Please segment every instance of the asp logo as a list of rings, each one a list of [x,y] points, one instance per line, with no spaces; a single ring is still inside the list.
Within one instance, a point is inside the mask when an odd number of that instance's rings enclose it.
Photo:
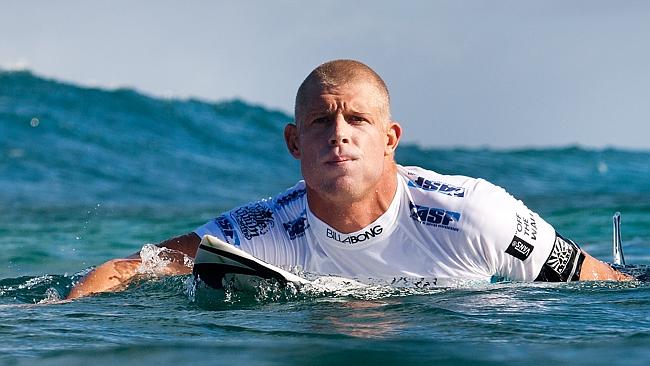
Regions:
[[[344,236],[347,234],[342,234],[328,227],[326,230],[327,237],[342,243],[349,244],[354,244],[365,241],[371,238],[373,238],[379,235],[384,231],[381,225],[377,225],[359,234]]]
[[[432,191],[444,194],[449,196],[456,197],[465,197],[465,188],[453,186],[445,183],[428,180],[422,177],[418,177],[414,180],[409,180],[408,185],[409,187],[413,187],[421,189],[425,191]]]
[[[460,221],[461,215],[460,213],[438,208],[434,208],[417,205],[409,201],[409,203],[411,214],[410,213],[411,218],[421,223],[426,225],[448,229],[454,231],[459,231],[459,229],[455,227],[455,224]]]

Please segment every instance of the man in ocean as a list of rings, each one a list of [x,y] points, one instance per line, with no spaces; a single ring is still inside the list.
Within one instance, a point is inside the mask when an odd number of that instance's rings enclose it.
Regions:
[[[255,202],[228,211],[190,233],[163,242],[157,245],[194,258],[202,237],[207,234],[215,236],[269,263],[279,266],[299,267],[308,272],[359,278],[434,278],[444,284],[447,279],[488,280],[494,276],[525,281],[625,280],[629,278],[588,254],[572,241],[563,237],[539,216],[499,187],[481,179],[443,175],[417,167],[402,167],[393,158],[402,133],[401,125],[391,119],[389,93],[384,81],[368,66],[354,60],[334,60],[321,65],[311,72],[298,89],[295,105],[295,123],[285,126],[284,136],[290,154],[299,160],[304,180],[272,199]],[[112,260],[96,268],[71,290],[68,299],[119,288],[134,277],[141,262],[137,253],[128,258]],[[182,261],[173,261],[168,268],[169,274],[185,274],[191,271]]]

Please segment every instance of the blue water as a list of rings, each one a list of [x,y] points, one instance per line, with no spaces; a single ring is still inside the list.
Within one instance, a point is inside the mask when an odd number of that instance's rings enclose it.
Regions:
[[[318,293],[289,291],[267,284],[248,294],[217,294],[195,287],[190,276],[164,278],[149,273],[122,291],[68,302],[59,302],[89,266],[138,251],[145,243],[153,243],[191,230],[229,207],[279,192],[299,179],[298,164],[287,154],[282,139],[282,128],[293,117],[238,100],[219,102],[152,98],[127,89],[105,91],[46,80],[26,72],[0,72],[0,325],[0,364],[146,364],[175,365],[180,363],[313,364],[502,364],[543,363],[606,364],[610,363],[645,364],[650,355],[650,287],[647,283],[497,284],[479,287],[423,290],[383,287],[362,291]],[[500,185],[528,204],[561,232],[601,259],[611,260],[611,214],[620,210],[627,263],[650,265],[650,152],[570,147],[500,151],[488,149],[428,149],[405,144],[398,149],[397,161],[448,173],[482,177]]]

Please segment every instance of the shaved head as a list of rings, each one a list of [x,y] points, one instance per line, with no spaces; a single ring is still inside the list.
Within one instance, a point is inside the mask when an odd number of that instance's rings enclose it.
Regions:
[[[320,65],[310,73],[302,83],[298,89],[295,101],[295,108],[294,112],[297,120],[300,109],[304,104],[308,91],[319,90],[335,87],[342,87],[347,84],[359,82],[365,82],[370,83],[377,89],[379,101],[386,116],[386,120],[390,119],[390,98],[388,90],[384,81],[377,73],[368,66],[358,61],[352,60],[333,60]]]

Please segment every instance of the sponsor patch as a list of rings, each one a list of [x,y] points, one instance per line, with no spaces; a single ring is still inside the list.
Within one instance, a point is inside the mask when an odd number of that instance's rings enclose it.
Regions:
[[[265,234],[275,225],[272,212],[268,207],[258,203],[239,208],[231,213],[231,217],[236,221],[244,237],[249,240],[253,237]]]
[[[329,238],[344,244],[354,244],[362,242],[380,235],[383,231],[382,225],[377,225],[373,227],[358,234],[343,234],[329,227],[326,230],[326,236]]]
[[[435,208],[417,205],[409,201],[410,213],[410,217],[415,220],[423,224],[430,226],[448,229],[454,231],[460,231],[455,225],[460,221],[461,215],[460,213],[439,208]]]
[[[297,238],[305,236],[305,232],[309,225],[306,218],[306,211],[303,211],[300,217],[292,221],[283,224],[283,226],[288,235],[290,240],[293,240]]]
[[[214,219],[214,220],[217,225],[221,230],[227,242],[239,246],[240,244],[239,237],[233,226],[231,222],[226,215],[222,215]]]
[[[566,272],[568,267],[572,260],[575,256],[576,252],[576,248],[570,243],[566,241],[560,236],[556,236],[556,237],[553,249],[546,263],[553,271],[560,275]]]
[[[526,261],[532,252],[534,248],[533,246],[522,239],[515,235],[512,240],[505,252],[522,261]]]
[[[579,279],[581,267],[585,257],[577,244],[570,240],[564,238],[556,233],[556,236],[553,248],[547,260],[535,281],[561,282]]]
[[[409,179],[408,186],[417,188],[426,191],[438,192],[439,193],[454,197],[465,197],[465,188],[455,186],[440,182],[428,180],[423,177],[418,177],[414,180]]]

